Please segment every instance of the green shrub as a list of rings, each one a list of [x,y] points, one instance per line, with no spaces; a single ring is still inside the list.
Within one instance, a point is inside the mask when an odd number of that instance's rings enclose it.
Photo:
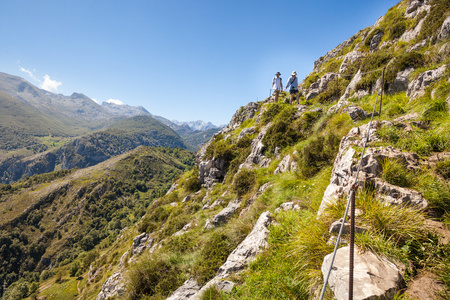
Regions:
[[[267,106],[267,108],[263,113],[261,117],[261,121],[263,125],[264,125],[268,123],[273,120],[273,118],[281,112],[286,105],[280,102],[276,103],[269,103]]]
[[[423,23],[421,31],[419,35],[416,39],[416,41],[421,41],[439,33],[440,28],[447,15],[449,8],[448,0],[434,0],[429,13]]]
[[[128,294],[128,298],[132,300],[139,299],[144,296],[151,296],[158,295],[167,296],[183,283],[185,277],[178,266],[165,259],[160,256],[156,257],[142,256],[142,258],[136,263],[132,265],[128,273],[128,277],[126,283]]]
[[[446,159],[448,160],[445,160],[437,162],[435,169],[437,174],[438,174],[444,178],[446,180],[450,178],[450,159]]]
[[[414,177],[414,173],[406,169],[406,165],[399,160],[395,159],[389,159],[389,158],[381,161],[382,170],[381,177],[383,180],[391,184],[402,187],[407,187],[405,188],[411,187],[414,183],[413,181]]]
[[[294,121],[295,112],[295,107],[291,106],[287,106],[273,119],[272,124],[266,133],[262,141],[266,148],[266,154],[270,155],[274,153],[276,147],[282,148],[293,144],[303,137],[302,133],[297,128],[302,120]]]
[[[219,267],[225,262],[228,256],[236,246],[232,241],[230,237],[224,233],[220,231],[215,231],[212,235],[204,245],[200,252],[200,257],[193,269],[198,282],[203,285],[204,284],[215,276]]]
[[[243,169],[238,173],[236,174],[233,181],[232,188],[237,194],[239,196],[241,196],[247,193],[252,189],[256,182],[256,176],[255,172],[252,171],[247,169]]]
[[[192,172],[191,174],[183,183],[184,188],[189,192],[197,192],[201,187],[201,182],[200,182],[198,169],[195,167]]]
[[[299,171],[302,176],[309,178],[318,173],[323,167],[332,163],[333,162],[338,150],[340,139],[332,132],[326,134],[328,135],[315,137],[309,140],[299,151]]]

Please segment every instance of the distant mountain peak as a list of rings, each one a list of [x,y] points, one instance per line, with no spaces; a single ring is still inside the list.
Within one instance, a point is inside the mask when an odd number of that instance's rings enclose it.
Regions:
[[[195,131],[195,130],[202,131],[207,130],[213,128],[217,128],[219,127],[215,125],[210,122],[205,123],[205,122],[201,120],[193,121],[185,121],[181,122],[176,120],[172,120],[172,122],[178,125],[183,126],[181,125],[186,125],[190,128]]]

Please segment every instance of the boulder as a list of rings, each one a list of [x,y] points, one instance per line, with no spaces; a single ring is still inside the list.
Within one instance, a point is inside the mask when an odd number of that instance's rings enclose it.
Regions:
[[[351,117],[353,122],[355,122],[366,119],[366,118],[371,117],[372,114],[370,114],[365,111],[360,107],[355,105],[350,105],[346,107],[345,107],[343,111],[344,112],[348,113],[350,117]],[[378,113],[375,113],[375,115],[378,115]]]
[[[450,36],[450,16],[447,16],[447,17],[444,21],[441,27],[440,34],[439,32],[438,39],[441,40],[445,40],[449,38]]]
[[[403,282],[403,278],[402,274],[403,266],[398,266],[390,261],[382,255],[376,255],[369,250],[361,254],[355,246],[354,257],[354,270],[353,293],[353,299],[369,300],[380,299],[392,299],[398,290],[402,288]],[[337,300],[345,300],[349,298],[349,279],[349,246],[338,249],[330,275],[328,283]],[[332,254],[325,256],[321,269],[324,279],[328,273],[332,257]]]
[[[230,219],[232,215],[236,213],[239,208],[242,201],[243,200],[237,199],[233,201],[230,201],[227,207],[225,208],[211,219],[206,220],[205,229],[211,229],[220,225],[224,223]]]
[[[124,295],[125,291],[123,279],[123,274],[119,271],[120,272],[116,272],[107,279],[103,285],[101,290],[99,294],[97,296],[96,300],[106,300],[110,298],[116,297],[120,297]]]
[[[415,69],[411,67],[397,73],[395,78],[393,82],[389,85],[388,89],[388,93],[392,94],[400,92],[405,91],[408,89],[409,80],[409,76]]]
[[[408,85],[407,94],[410,100],[417,98],[425,94],[425,88],[435,81],[439,79],[444,73],[446,69],[446,65],[442,65],[442,66],[438,68],[433,70],[429,70],[422,73],[414,80]]]
[[[182,286],[181,286],[172,293],[166,300],[182,300],[189,299],[193,296],[199,291],[201,287],[194,278],[190,278],[184,282]]]

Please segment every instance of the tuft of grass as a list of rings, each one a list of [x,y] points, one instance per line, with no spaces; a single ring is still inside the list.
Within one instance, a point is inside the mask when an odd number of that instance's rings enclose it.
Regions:
[[[414,184],[414,173],[406,169],[404,163],[397,159],[392,159],[388,158],[381,161],[382,170],[381,177],[384,181],[397,186],[409,188]]]
[[[156,295],[167,296],[183,283],[185,276],[180,270],[178,266],[171,261],[166,257],[159,256],[157,257],[151,257],[147,255],[142,255],[139,261],[132,265],[127,275],[126,284],[128,296],[128,299],[132,300],[139,299],[144,296],[154,296]]]
[[[446,160],[440,161],[436,163],[435,169],[436,173],[443,177],[446,180],[450,178],[450,159],[448,159]]]

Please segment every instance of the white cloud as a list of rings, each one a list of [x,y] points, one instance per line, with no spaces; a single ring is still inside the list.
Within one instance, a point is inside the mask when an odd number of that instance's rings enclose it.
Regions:
[[[118,105],[123,105],[125,104],[121,101],[116,99],[110,99],[105,102],[110,103]]]
[[[26,69],[20,66],[21,67],[19,67],[21,71],[29,75],[32,79],[36,81],[41,82],[37,77],[36,78],[32,71]]]
[[[55,80],[50,79],[50,77],[49,75],[45,75],[44,77],[44,81],[41,85],[40,87],[45,90],[52,92],[56,92],[58,91],[58,87],[62,85],[62,82],[59,82]]]

